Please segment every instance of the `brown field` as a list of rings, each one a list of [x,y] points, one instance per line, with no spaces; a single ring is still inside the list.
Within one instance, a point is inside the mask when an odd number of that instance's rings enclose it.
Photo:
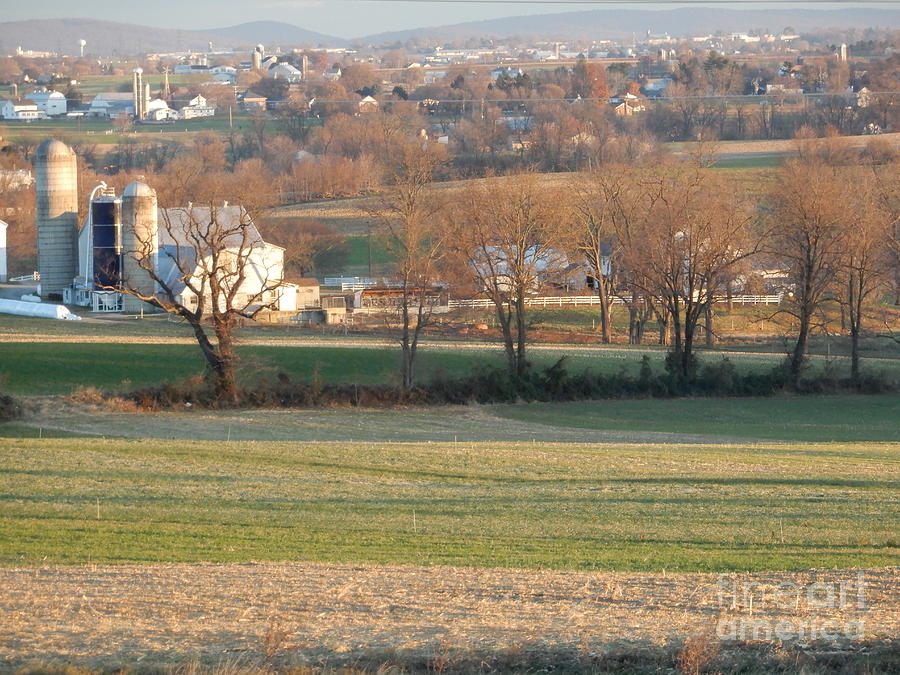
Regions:
[[[109,671],[122,666],[179,664],[184,662],[295,665],[353,665],[375,658],[394,659],[401,654],[433,659],[457,651],[485,654],[572,650],[587,655],[625,646],[631,649],[678,644],[688,636],[713,635],[721,625],[728,646],[728,625],[780,625],[794,631],[830,626],[839,633],[850,622],[859,622],[859,637],[870,642],[896,638],[900,624],[900,568],[735,575],[602,573],[436,567],[299,564],[285,564],[96,566],[0,569],[0,667],[12,669],[36,662],[66,662]],[[827,595],[810,596],[808,588],[835,589],[843,581],[848,589],[845,607],[820,607]],[[806,633],[789,642],[800,648],[824,648]],[[838,636],[827,649],[847,648],[847,641]],[[864,596],[857,596],[858,573],[865,577]]]
[[[273,210],[269,219],[294,219],[301,218],[314,219],[337,230],[346,235],[365,235],[376,222],[376,215],[382,207],[381,197],[376,196],[320,200],[307,203],[286,205]],[[504,178],[487,178],[436,183],[430,188],[436,195],[458,189],[470,184],[492,181],[501,183]],[[573,173],[549,173],[541,175],[541,180],[548,185],[562,187],[571,182]]]

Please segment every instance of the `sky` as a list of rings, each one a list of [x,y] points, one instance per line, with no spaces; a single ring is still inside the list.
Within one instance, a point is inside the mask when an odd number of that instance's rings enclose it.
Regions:
[[[671,8],[679,3],[653,4],[640,0],[610,3],[565,2],[558,0],[511,2],[504,0],[477,2],[470,0],[442,0],[438,2],[347,0],[80,0],[32,0],[28,1],[0,0],[0,21],[9,21],[46,18],[94,18],[168,28],[193,29],[218,28],[256,20],[281,21],[326,34],[349,38],[396,30],[526,14],[573,11],[601,8],[625,8],[648,9]],[[810,2],[800,6],[834,9],[865,5],[899,8],[900,1],[887,3],[883,0],[871,2]],[[718,2],[717,7],[752,8],[773,7],[783,3]]]

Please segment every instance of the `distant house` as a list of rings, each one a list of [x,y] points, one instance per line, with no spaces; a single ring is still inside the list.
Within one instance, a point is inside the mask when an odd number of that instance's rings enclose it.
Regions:
[[[237,77],[237,69],[229,66],[215,66],[210,68],[210,72],[213,76],[213,81],[228,84],[235,84]]]
[[[208,65],[194,64],[177,64],[174,68],[173,72],[176,74],[187,74],[208,75],[211,70]]]
[[[796,84],[796,82],[788,80],[788,82],[780,82],[770,83],[766,85],[766,95],[785,95],[798,96],[803,94],[802,88]]]
[[[296,294],[297,293],[296,307],[299,309],[312,308],[317,308],[321,306],[320,297],[320,285],[317,279],[305,277],[291,281],[297,286]]]
[[[447,74],[447,70],[436,70],[430,69],[426,66],[424,73],[423,80],[424,84],[434,84],[446,78]]]
[[[359,114],[366,114],[376,112],[379,110],[379,102],[371,96],[367,96],[358,101],[358,110]]]
[[[672,77],[667,75],[660,77],[647,77],[642,83],[641,89],[649,97],[663,96],[666,88],[674,81]]]
[[[628,93],[621,97],[610,100],[614,107],[615,114],[621,116],[630,116],[640,112],[644,112],[646,108],[641,99],[633,94]]]
[[[26,95],[25,98],[37,105],[38,109],[46,113],[47,116],[58,116],[67,114],[67,100],[64,94],[56,91],[47,90],[36,91]]]
[[[278,63],[269,69],[268,74],[270,78],[284,80],[290,83],[297,83],[303,81],[303,74],[299,69],[288,63]]]
[[[490,78],[495,81],[504,76],[513,79],[524,75],[524,71],[519,68],[499,67],[490,71]]]
[[[94,117],[103,117],[112,119],[117,117],[122,114],[134,116],[134,106],[133,95],[130,93],[106,92],[97,94],[92,101],[88,110],[88,115]]]
[[[205,97],[198,95],[179,111],[179,117],[184,120],[202,117],[210,117],[215,115],[216,110],[215,106],[210,105]]]
[[[32,121],[46,118],[47,116],[45,112],[39,109],[37,105],[33,103],[25,103],[6,100],[0,106],[0,118],[12,121]]]
[[[249,90],[241,96],[241,107],[246,112],[253,113],[264,112],[266,108],[267,98],[256,93],[251,90]]]

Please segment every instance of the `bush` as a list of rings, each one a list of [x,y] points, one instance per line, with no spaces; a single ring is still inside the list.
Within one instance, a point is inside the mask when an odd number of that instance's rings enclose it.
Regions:
[[[254,407],[301,408],[328,406],[359,406],[370,407],[411,404],[515,403],[521,401],[568,401],[642,397],[699,396],[769,396],[787,389],[789,380],[786,368],[780,365],[768,372],[741,374],[727,357],[702,367],[697,363],[698,374],[689,381],[672,372],[654,373],[649,357],[643,356],[637,378],[623,370],[615,374],[600,374],[589,370],[578,373],[568,372],[565,357],[545,368],[528,367],[522,377],[515,377],[505,368],[487,367],[464,377],[449,377],[442,374],[408,392],[394,385],[368,385],[324,383],[316,371],[309,381],[294,381],[284,372],[240,391],[238,406]],[[138,390],[126,395],[127,400],[144,409],[170,409],[176,407],[222,408],[236,405],[216,398],[210,382],[198,377],[187,381]],[[792,388],[799,393],[820,393],[846,391],[865,393],[880,393],[900,390],[900,384],[881,374],[867,373],[855,383],[827,371],[819,375],[806,375]],[[93,391],[83,393],[85,398],[93,399]]]
[[[13,398],[11,396],[0,394],[0,423],[11,421],[22,417],[23,413],[23,407]]]

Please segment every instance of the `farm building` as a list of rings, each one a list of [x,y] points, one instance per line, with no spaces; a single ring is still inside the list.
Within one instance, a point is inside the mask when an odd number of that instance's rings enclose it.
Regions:
[[[25,98],[37,105],[38,109],[50,116],[59,116],[67,114],[67,100],[64,94],[54,91],[45,89],[41,91],[36,91],[26,95]]]
[[[158,208],[156,192],[143,182],[131,182],[120,196],[102,183],[90,195],[86,218],[78,228],[78,192],[76,154],[62,142],[50,140],[40,146],[36,154],[36,180],[39,270],[41,275],[41,297],[92,308],[96,312],[129,312],[151,310],[153,306],[116,288],[128,288],[148,298],[170,288],[177,302],[187,307],[196,307],[198,291],[208,298],[210,269],[233,280],[237,303],[272,307],[280,311],[296,311],[297,287],[283,282],[284,249],[264,241],[247,210],[240,205],[192,205],[174,208]]]
[[[46,118],[46,113],[39,109],[38,105],[30,102],[24,103],[7,100],[0,103],[0,118],[12,121],[32,121]]]

